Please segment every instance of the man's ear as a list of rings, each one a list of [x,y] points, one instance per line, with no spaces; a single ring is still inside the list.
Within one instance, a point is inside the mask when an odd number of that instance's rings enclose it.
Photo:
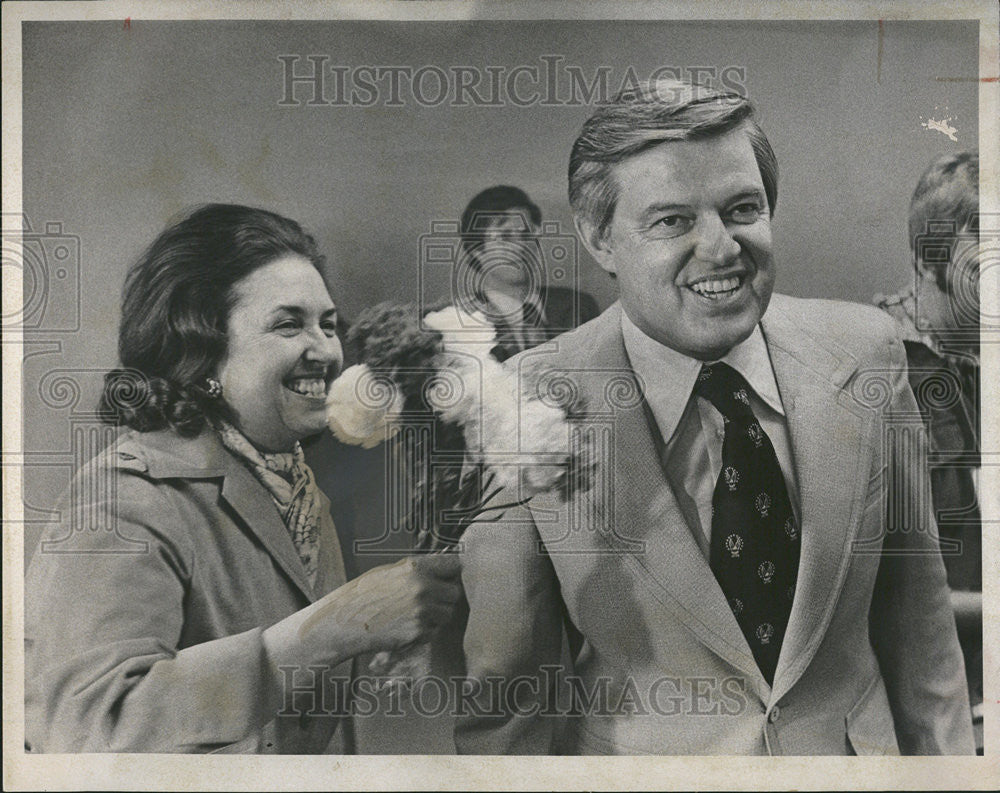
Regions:
[[[585,247],[601,268],[612,275],[616,274],[613,252],[609,235],[602,235],[596,226],[586,219],[580,216],[575,216],[574,221],[577,232]]]

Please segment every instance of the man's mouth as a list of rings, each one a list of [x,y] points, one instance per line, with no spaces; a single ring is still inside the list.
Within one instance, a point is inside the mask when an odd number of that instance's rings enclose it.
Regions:
[[[285,380],[283,384],[287,389],[297,394],[310,397],[325,398],[328,384],[325,376],[311,376],[307,377],[295,377]]]
[[[746,275],[735,275],[723,278],[711,278],[688,284],[688,288],[703,297],[712,300],[719,300],[732,295],[738,291],[746,279]]]

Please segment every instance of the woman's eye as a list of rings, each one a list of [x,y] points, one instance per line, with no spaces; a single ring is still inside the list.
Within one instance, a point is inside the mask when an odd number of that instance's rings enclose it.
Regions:
[[[747,224],[754,223],[760,218],[761,210],[758,204],[747,202],[735,206],[730,212],[730,216],[733,222]]]
[[[327,336],[331,338],[336,336],[337,331],[337,327],[335,322],[329,321],[321,324],[322,329]]]
[[[274,325],[274,330],[285,335],[289,335],[293,334],[299,330],[300,324],[295,320],[288,319],[286,320],[280,321]]]

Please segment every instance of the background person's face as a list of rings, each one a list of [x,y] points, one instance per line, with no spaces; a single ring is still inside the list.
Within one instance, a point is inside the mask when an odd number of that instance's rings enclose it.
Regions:
[[[947,329],[962,330],[966,331],[978,327],[980,320],[980,261],[982,249],[977,230],[966,230],[956,238],[947,272],[947,287],[951,310]]]
[[[530,283],[532,266],[537,269],[540,255],[536,238],[537,230],[531,223],[527,210],[512,209],[508,212],[491,216],[481,232],[481,237],[473,251],[481,277],[489,283],[518,287],[525,287]]]
[[[917,254],[917,289],[916,324],[919,330],[929,333],[952,347],[962,347],[972,350],[978,350],[977,332],[980,321],[980,261],[983,248],[976,228],[966,228],[952,237],[937,237],[923,241]],[[943,265],[945,269],[944,289],[940,282],[939,271]]]
[[[236,285],[236,303],[229,316],[227,356],[219,372],[224,397],[236,415],[238,428],[259,448],[269,451],[287,451],[299,439],[322,430],[325,426],[325,398],[330,383],[339,372],[343,358],[341,344],[336,334],[336,310],[320,274],[306,258],[289,254],[259,268]]]
[[[651,338],[688,356],[704,360],[716,360],[749,335],[767,308],[774,284],[770,220],[763,184],[750,142],[743,130],[738,129],[708,140],[671,142],[658,145],[616,165],[613,174],[620,192],[608,234],[600,241],[585,233],[585,241],[602,268],[617,275],[621,301],[630,319]]]

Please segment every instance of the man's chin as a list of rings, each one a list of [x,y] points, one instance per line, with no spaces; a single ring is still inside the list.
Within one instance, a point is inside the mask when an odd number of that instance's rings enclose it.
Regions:
[[[706,333],[693,343],[694,354],[688,355],[702,361],[713,361],[721,359],[739,344],[749,338],[757,324],[757,320],[750,316],[745,321],[723,329],[717,327]]]

